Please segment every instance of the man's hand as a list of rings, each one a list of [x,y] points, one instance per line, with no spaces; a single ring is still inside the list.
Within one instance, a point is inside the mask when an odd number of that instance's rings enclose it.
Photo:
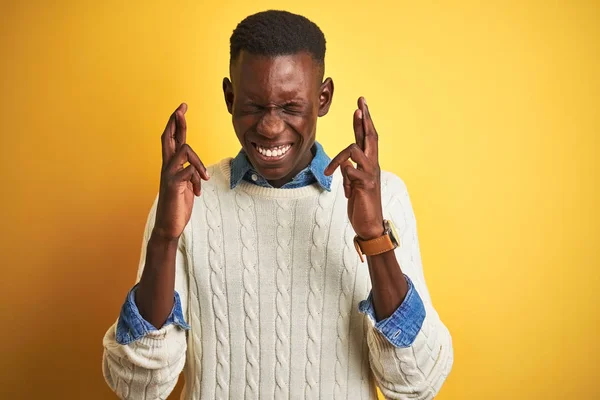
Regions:
[[[201,196],[201,178],[208,181],[209,177],[205,167],[198,156],[186,142],[186,125],[185,114],[188,106],[183,102],[171,116],[161,137],[162,143],[162,165],[159,195],[155,225],[153,233],[163,239],[168,240],[175,240],[180,237],[191,216],[194,199],[194,195]],[[184,167],[185,162],[189,162],[188,166]]]
[[[365,101],[361,96],[358,101],[358,108],[354,114],[354,128],[356,143],[352,144],[335,157],[324,172],[330,176],[339,165],[343,174],[345,194],[348,199],[348,211],[349,219],[357,235],[364,240],[374,239],[384,234],[382,205],[381,200],[380,170],[378,162],[378,136]],[[408,284],[398,263],[395,253],[391,251],[377,255],[367,257],[372,287],[372,297],[377,321],[389,317],[403,302],[408,290]],[[357,164],[356,168],[351,164],[350,159]]]
[[[197,155],[186,142],[186,125],[185,114],[188,106],[183,102],[171,116],[162,135],[162,164],[159,195],[154,228],[147,244],[145,266],[135,296],[135,302],[143,318],[158,329],[162,327],[171,312],[174,302],[176,259],[178,240],[190,219],[195,195],[199,196],[201,192],[201,179],[209,180],[208,173]],[[188,166],[184,167],[185,162],[189,162]]]
[[[384,234],[383,217],[381,198],[380,171],[378,160],[378,135],[376,131],[364,98],[360,97],[358,101],[358,108],[354,113],[353,122],[355,141],[335,157],[325,170],[325,175],[331,175],[337,167],[341,167],[344,183],[345,195],[348,199],[348,217],[357,235],[363,240],[367,240],[379,237]],[[349,160],[356,162],[355,168]]]

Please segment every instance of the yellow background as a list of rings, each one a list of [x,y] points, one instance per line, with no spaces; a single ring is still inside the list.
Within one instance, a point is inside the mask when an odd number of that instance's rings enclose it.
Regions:
[[[102,335],[115,318],[135,276],[143,225],[158,185],[160,156],[159,138],[169,113],[182,101],[188,102],[188,141],[207,164],[236,153],[238,146],[222,99],[221,80],[227,74],[229,34],[244,16],[271,7],[305,14],[321,26],[329,43],[325,71],[337,84],[331,113],[320,121],[318,137],[332,156],[353,140],[351,117],[357,96],[366,95],[380,136],[382,167],[400,175],[409,187],[418,221],[425,271],[435,305],[454,337],[455,366],[438,399],[600,399],[599,366],[599,205],[600,63],[600,7],[595,1],[426,2],[230,1],[209,5],[200,1],[14,1],[0,3],[0,84],[1,176],[0,305],[2,313],[0,392],[1,399],[113,399],[101,375]]]

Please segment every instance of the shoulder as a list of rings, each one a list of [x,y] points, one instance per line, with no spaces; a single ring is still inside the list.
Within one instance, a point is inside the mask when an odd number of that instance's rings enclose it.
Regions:
[[[222,191],[229,189],[231,165],[232,158],[226,158],[211,165],[206,166],[207,171],[210,177],[209,181],[202,181],[202,195],[204,195],[206,189],[206,191],[209,195],[216,190]]]
[[[211,179],[214,177],[218,179],[224,179],[229,180],[231,172],[231,164],[234,158],[228,157],[206,167],[209,172]]]
[[[406,185],[402,179],[394,173],[387,171],[381,170],[381,188],[383,196],[402,196],[406,195],[408,191]]]
[[[392,172],[382,171],[381,173],[382,203],[384,214],[393,221],[399,233],[403,234],[409,225],[416,225],[414,212],[407,187],[403,180]]]

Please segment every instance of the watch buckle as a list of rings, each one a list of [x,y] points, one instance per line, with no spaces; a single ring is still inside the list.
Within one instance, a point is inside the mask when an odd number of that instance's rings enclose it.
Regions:
[[[354,245],[359,255],[361,262],[365,263],[364,262],[364,259],[362,250],[358,242],[358,236],[357,234],[354,238]]]

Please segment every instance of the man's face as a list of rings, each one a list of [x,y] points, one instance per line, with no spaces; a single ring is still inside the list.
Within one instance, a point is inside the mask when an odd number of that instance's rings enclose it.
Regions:
[[[333,84],[330,78],[321,84],[321,70],[310,54],[304,53],[273,57],[260,56],[242,52],[231,68],[232,83],[226,77],[223,84],[226,103],[231,114],[235,132],[252,165],[275,187],[279,187],[288,182],[311,162],[313,156],[311,150],[315,140],[317,117],[327,114],[333,92]]]

